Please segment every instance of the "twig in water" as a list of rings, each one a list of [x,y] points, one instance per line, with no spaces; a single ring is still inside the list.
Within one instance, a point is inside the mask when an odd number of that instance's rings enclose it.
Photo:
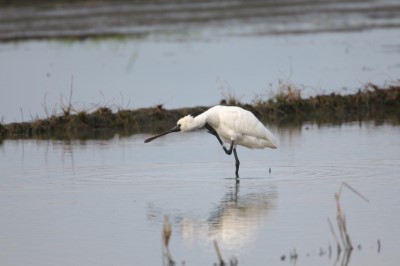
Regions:
[[[356,190],[348,184],[346,182],[342,182],[342,183],[339,189],[338,193],[335,194],[336,203],[337,207],[337,219],[339,230],[340,235],[342,240],[343,248],[348,251],[353,249],[353,248],[351,241],[349,233],[348,235],[346,220],[345,216],[341,208],[340,203],[340,199],[343,187],[346,187],[362,199],[367,202],[369,202],[369,200]]]
[[[331,222],[329,218],[328,219],[329,225],[332,233],[337,244],[337,248],[338,250],[336,263],[340,257],[341,247],[343,247],[344,252],[341,265],[348,265],[353,247],[349,234],[347,229],[346,218],[343,211],[342,211],[340,203],[341,195],[343,187],[346,187],[362,199],[367,202],[369,202],[369,200],[345,182],[342,182],[340,186],[339,191],[335,194],[336,206],[336,210],[337,214],[336,215],[339,233],[341,240],[342,246],[340,243],[336,235]]]
[[[347,183],[346,182],[342,182],[341,187],[340,185],[339,193],[337,194],[341,195],[342,188],[345,186],[346,187],[349,189],[358,196],[364,200],[364,201],[369,202],[369,200],[359,192],[352,187]]]
[[[293,260],[296,265],[296,263],[298,257],[298,253],[297,255],[296,249],[292,249],[294,250],[290,252],[290,258],[291,262]]]
[[[328,218],[328,222],[333,236],[336,242],[337,246],[337,257],[339,257],[341,252],[341,248],[340,243],[337,237],[332,224],[330,218]]]
[[[168,246],[170,237],[172,232],[169,221],[168,216],[164,216],[163,227],[162,235],[163,245],[165,253],[164,254],[167,260],[168,265],[173,266],[171,265],[175,265],[175,263],[173,259]]]
[[[230,266],[238,266],[238,261],[236,257],[234,255],[230,260]]]
[[[381,250],[381,243],[379,238],[377,241],[378,246],[378,250],[377,250],[379,254]]]
[[[219,263],[220,266],[224,266],[225,264],[224,260],[222,258],[222,254],[221,256],[220,250],[218,246],[218,244],[216,240],[214,240],[213,243],[214,243],[214,247],[216,251]]]

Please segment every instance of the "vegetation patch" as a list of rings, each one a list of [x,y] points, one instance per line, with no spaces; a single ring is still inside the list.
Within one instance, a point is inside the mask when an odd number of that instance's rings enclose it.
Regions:
[[[333,93],[326,95],[318,95],[303,99],[299,88],[289,84],[283,84],[277,94],[265,100],[259,99],[252,104],[244,104],[237,100],[231,98],[221,100],[221,104],[240,106],[252,112],[264,122],[277,125],[294,124],[300,124],[304,122],[329,123],[340,123],[353,121],[374,120],[380,123],[389,121],[394,124],[400,124],[400,85],[381,88],[372,84],[367,84],[364,89],[354,94],[344,95]],[[113,112],[109,107],[100,107],[92,112],[82,110],[75,111],[70,102],[61,106],[62,111],[60,115],[48,114],[47,119],[36,119],[30,122],[0,124],[0,139],[11,138],[52,138],[63,139],[112,138],[115,134],[128,135],[139,133],[153,133],[166,130],[172,127],[180,117],[193,113],[203,112],[210,107],[193,107],[167,110],[161,105],[149,108],[144,108],[133,110],[123,109]]]
[[[397,124],[399,123],[400,105],[400,86],[390,86],[386,88],[381,88],[373,84],[367,84],[363,89],[354,94],[344,95],[333,93],[326,95],[318,95],[303,99],[298,88],[289,85],[285,85],[282,90],[277,93],[277,95],[266,101],[260,101],[254,104],[254,111],[259,113],[264,119],[275,122],[279,124],[286,123],[311,121],[319,123],[340,123],[352,121],[372,120],[381,121],[391,121]]]

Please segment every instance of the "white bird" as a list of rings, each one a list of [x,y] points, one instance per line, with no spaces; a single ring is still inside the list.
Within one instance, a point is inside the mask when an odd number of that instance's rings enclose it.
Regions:
[[[238,172],[240,163],[237,155],[236,146],[240,145],[251,149],[255,148],[262,149],[267,147],[273,149],[277,149],[277,142],[274,136],[256,117],[253,113],[236,106],[223,106],[217,105],[198,115],[188,115],[178,120],[177,125],[165,132],[147,139],[143,142],[147,143],[157,138],[173,132],[184,132],[191,131],[203,128],[206,128],[210,134],[214,135],[218,140],[226,154],[231,155],[233,150],[235,160],[236,169],[235,173],[237,178],[239,177]],[[230,148],[228,149],[225,147],[223,142],[230,143]]]

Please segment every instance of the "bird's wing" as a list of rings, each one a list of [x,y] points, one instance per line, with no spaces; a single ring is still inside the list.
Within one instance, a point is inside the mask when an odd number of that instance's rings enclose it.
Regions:
[[[231,114],[232,118],[228,121],[233,121],[232,127],[236,134],[237,134],[236,138],[249,138],[255,141],[259,141],[263,140],[264,145],[271,148],[277,148],[277,142],[274,136],[257,118],[254,114],[246,110],[240,109],[238,110],[233,110]]]
[[[266,147],[276,148],[277,143],[272,133],[250,112],[239,107],[228,106],[216,106],[209,109],[206,113],[208,124],[213,127],[218,134],[224,141],[229,143],[233,140],[235,140],[237,144],[252,148],[257,147],[257,148]]]

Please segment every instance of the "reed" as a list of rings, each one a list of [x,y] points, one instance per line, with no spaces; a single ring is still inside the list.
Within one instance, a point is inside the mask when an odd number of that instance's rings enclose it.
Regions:
[[[328,219],[329,226],[337,246],[337,255],[335,265],[339,261],[342,250],[343,250],[342,265],[348,265],[353,248],[353,246],[350,235],[348,230],[346,217],[344,212],[341,206],[341,203],[343,188],[347,188],[356,195],[366,202],[370,201],[346,182],[342,182],[339,188],[338,192],[335,193],[336,211],[336,216],[337,226],[340,238],[340,242],[335,232],[334,228],[330,219]]]
[[[216,240],[213,241],[213,242],[215,250],[217,255],[218,261],[218,265],[223,266],[225,265],[225,263],[222,257],[218,244]]]
[[[164,216],[163,226],[162,233],[163,256],[163,265],[165,265],[171,266],[175,265],[175,262],[172,257],[171,253],[169,249],[169,242],[171,235],[172,232],[168,216]]]

